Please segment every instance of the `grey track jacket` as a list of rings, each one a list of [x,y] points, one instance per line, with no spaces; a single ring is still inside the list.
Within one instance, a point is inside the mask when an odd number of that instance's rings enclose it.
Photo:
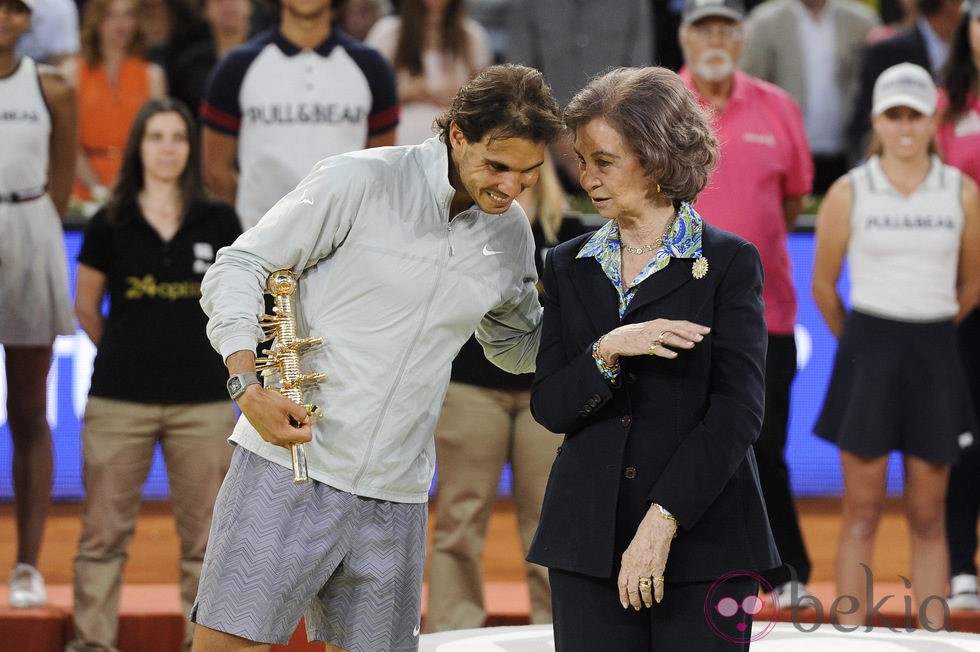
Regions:
[[[327,380],[305,392],[304,400],[321,406],[325,416],[313,426],[313,441],[306,445],[310,477],[356,495],[399,502],[426,502],[435,462],[433,433],[449,379],[452,360],[474,329],[489,359],[514,374],[532,371],[539,342],[541,313],[535,288],[534,244],[528,220],[516,201],[504,215],[489,215],[474,206],[449,220],[449,205],[455,193],[448,180],[448,153],[445,144],[435,137],[418,146],[378,148],[323,159],[300,184],[232,245],[221,249],[203,281],[201,303],[209,318],[207,329],[213,347],[225,358],[238,350],[254,350],[260,334],[256,315],[263,311],[262,292],[269,272],[289,268],[299,275],[299,296],[294,298],[298,337],[321,336],[327,343],[305,354],[301,361],[302,370],[326,372]],[[290,467],[289,451],[264,442],[245,417],[240,418],[230,440],[278,464]]]

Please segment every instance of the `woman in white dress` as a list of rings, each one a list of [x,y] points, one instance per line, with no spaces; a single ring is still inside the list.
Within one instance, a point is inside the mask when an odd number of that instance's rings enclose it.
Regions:
[[[874,85],[872,117],[874,140],[869,160],[832,184],[817,214],[813,296],[838,345],[833,371],[815,433],[840,447],[843,474],[842,523],[837,560],[837,594],[851,597],[852,610],[838,613],[841,625],[863,625],[874,616],[873,606],[862,601],[885,497],[888,461],[891,451],[901,452],[904,469],[904,496],[911,548],[911,582],[921,626],[934,631],[949,624],[946,609],[947,554],[944,530],[944,504],[950,465],[976,433],[964,375],[956,345],[955,326],[977,306],[980,295],[980,196],[975,182],[955,168],[943,164],[935,153],[936,89],[929,72],[912,63],[901,63],[884,70]],[[846,257],[851,286],[847,308],[836,287]]]
[[[38,65],[28,57],[17,57],[14,45],[29,28],[34,0],[0,0],[0,144],[0,260],[0,343],[4,351],[7,394],[7,419],[13,442],[12,472],[17,528],[17,558],[10,580],[10,605],[16,607],[42,606],[46,601],[44,582],[36,567],[51,493],[53,461],[51,433],[46,417],[46,381],[55,337],[76,332],[68,295],[64,241],[59,214],[64,215],[73,178],[76,131],[75,104],[70,84],[53,68]]]
[[[399,98],[402,104],[400,120],[396,135],[396,145],[418,144],[433,135],[433,121],[448,109],[452,98],[461,87],[492,62],[492,52],[488,34],[477,22],[467,17],[463,0],[402,0],[398,16],[386,16],[377,21],[364,41],[379,50],[392,65],[396,73]]]

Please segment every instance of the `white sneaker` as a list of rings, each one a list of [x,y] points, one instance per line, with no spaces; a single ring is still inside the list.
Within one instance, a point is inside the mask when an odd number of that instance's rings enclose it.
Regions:
[[[978,579],[976,575],[966,574],[961,574],[951,578],[951,594],[948,600],[948,605],[951,610],[963,610],[980,611],[980,594],[978,594]]]
[[[35,567],[27,564],[17,563],[11,574],[9,581],[9,602],[11,607],[20,608],[42,606],[46,604],[46,593],[42,575]]]
[[[778,606],[780,609],[813,607],[815,601],[814,597],[803,582],[795,581],[790,581],[781,585],[774,590],[772,594],[776,597]]]

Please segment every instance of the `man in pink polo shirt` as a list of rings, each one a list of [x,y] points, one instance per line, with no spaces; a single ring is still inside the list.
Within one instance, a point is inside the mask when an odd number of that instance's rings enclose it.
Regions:
[[[787,235],[799,213],[813,181],[813,165],[800,109],[790,95],[776,86],[750,76],[736,69],[744,40],[742,0],[686,0],[678,36],[686,63],[680,75],[702,103],[712,111],[721,146],[720,162],[694,207],[710,223],[735,233],[754,243],[760,251],[765,275],[763,294],[769,339],[766,374],[766,406],[761,435],[755,446],[763,492],[775,540],[784,565],[763,575],[775,589],[781,607],[796,606],[805,595],[811,567],[799,527],[784,456],[790,405],[790,388],[797,368],[794,330],[797,306],[787,246]]]

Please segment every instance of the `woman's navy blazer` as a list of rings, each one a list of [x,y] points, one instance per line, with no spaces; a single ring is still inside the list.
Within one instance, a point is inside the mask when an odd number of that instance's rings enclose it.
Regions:
[[[672,258],[668,266],[643,280],[620,323],[616,290],[594,258],[575,258],[589,234],[559,245],[549,252],[543,275],[544,324],[531,401],[534,417],[552,432],[565,434],[552,468],[539,525],[528,559],[537,564],[598,577],[616,577],[620,558],[652,501],[660,503],[677,518],[680,532],[672,544],[665,572],[666,581],[711,581],[730,571],[762,571],[779,565],[760,488],[752,444],[759,435],[763,416],[767,332],[763,314],[761,261],[756,247],[739,237],[703,223],[702,252],[710,267],[700,280],[692,275],[693,259]],[[691,350],[680,350],[677,359],[649,356],[621,357],[621,379],[615,386],[600,375],[590,351],[597,338],[621,325],[657,319],[687,320],[712,327],[711,333]]]

